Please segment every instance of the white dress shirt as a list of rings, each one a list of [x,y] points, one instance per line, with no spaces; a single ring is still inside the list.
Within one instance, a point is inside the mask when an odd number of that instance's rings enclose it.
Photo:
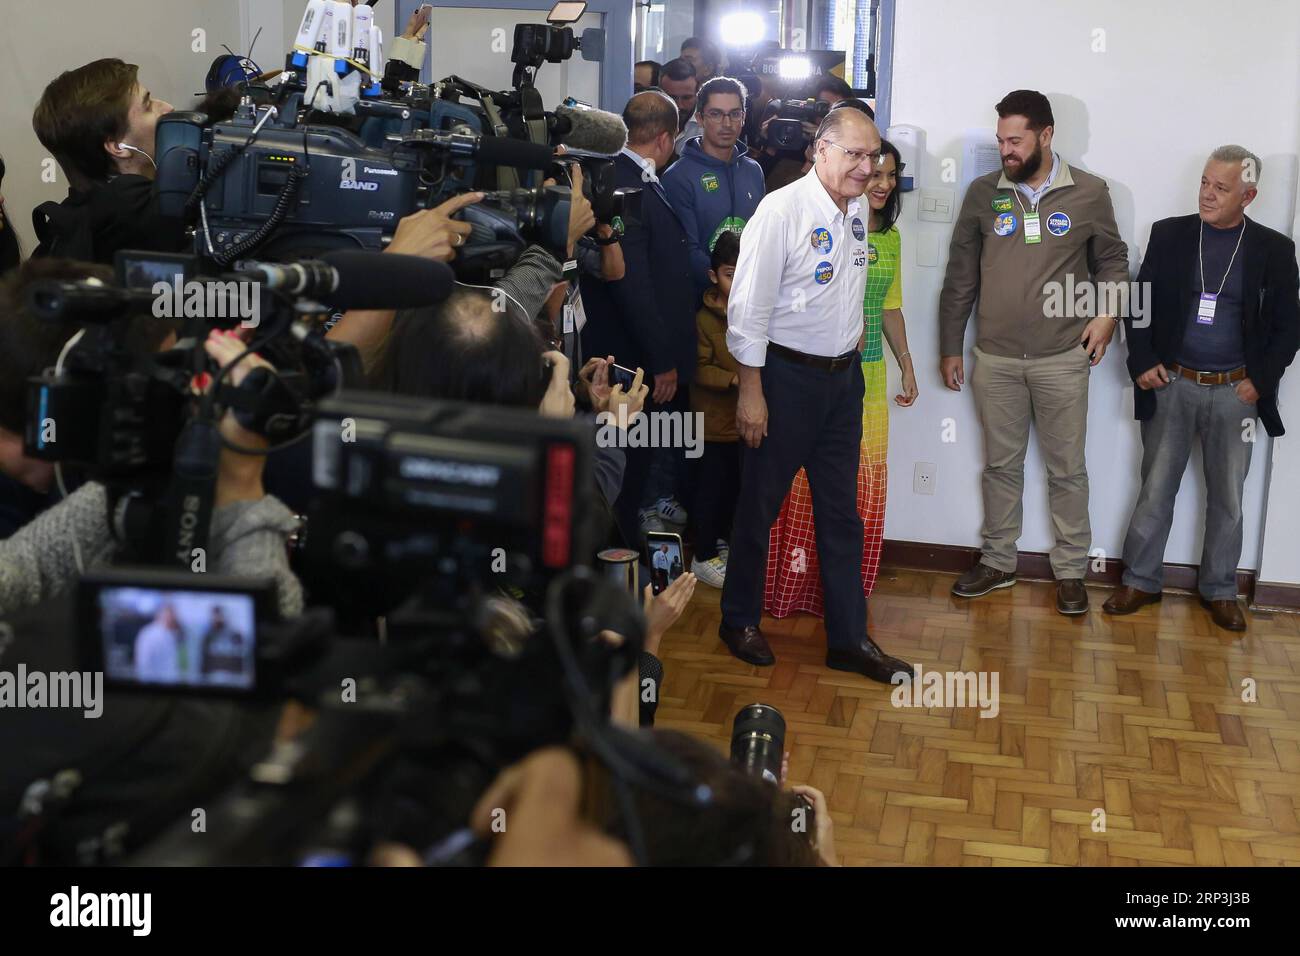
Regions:
[[[728,304],[727,346],[737,362],[750,367],[764,366],[768,341],[808,354],[834,358],[855,350],[863,331],[863,303],[867,274],[867,216],[859,215],[860,199],[851,199],[843,214],[818,178],[815,166],[800,179],[765,196],[744,229]]]

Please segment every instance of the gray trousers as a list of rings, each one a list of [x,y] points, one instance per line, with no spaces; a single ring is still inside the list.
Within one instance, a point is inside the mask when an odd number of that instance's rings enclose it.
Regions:
[[[1038,433],[1040,453],[1047,471],[1050,509],[1056,541],[1049,558],[1056,579],[1084,578],[1091,537],[1088,509],[1088,479],[1085,456],[1090,360],[1082,348],[1076,347],[1056,355],[1026,359],[995,356],[976,348],[971,384],[983,430],[986,464],[981,478],[984,509],[982,563],[1005,573],[1017,570],[1017,542],[1021,532],[1025,459],[1032,420]]]
[[[1175,500],[1195,440],[1201,442],[1206,498],[1204,539],[1198,577],[1198,591],[1207,600],[1234,600],[1237,595],[1236,572],[1241,552],[1243,532],[1242,497],[1254,445],[1257,406],[1240,401],[1232,384],[1202,386],[1180,376],[1158,389],[1155,416],[1140,424],[1143,443],[1142,486],[1125,540],[1123,584],[1148,592],[1161,591],[1164,554],[1174,510]]]

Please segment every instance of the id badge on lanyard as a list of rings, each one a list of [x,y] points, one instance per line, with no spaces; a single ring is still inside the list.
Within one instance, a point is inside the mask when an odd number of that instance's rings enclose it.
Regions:
[[[1217,293],[1206,293],[1202,292],[1199,297],[1197,320],[1197,324],[1213,325],[1218,295]]]
[[[1024,213],[1024,234],[1026,244],[1037,244],[1041,242],[1041,225],[1038,211],[1036,210]]]

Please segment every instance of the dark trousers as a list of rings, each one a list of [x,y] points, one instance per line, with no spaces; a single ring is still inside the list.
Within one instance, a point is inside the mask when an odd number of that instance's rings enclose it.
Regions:
[[[770,528],[800,466],[806,469],[812,497],[823,589],[828,646],[846,649],[858,645],[866,634],[866,603],[860,576],[864,529],[856,504],[865,381],[857,362],[833,373],[793,362],[769,352],[761,376],[768,413],[768,433],[757,449],[742,447],[740,496],[730,542],[730,554],[721,605],[724,624],[737,628],[759,624],[762,610]],[[776,555],[775,560],[788,560],[790,556]]]
[[[696,463],[695,493],[694,507],[689,511],[694,535],[694,557],[702,562],[717,556],[716,540],[721,539],[730,542],[740,483],[740,442],[705,442],[701,458]]]

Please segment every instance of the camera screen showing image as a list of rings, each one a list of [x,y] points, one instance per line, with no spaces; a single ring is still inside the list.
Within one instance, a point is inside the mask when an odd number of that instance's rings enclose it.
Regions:
[[[196,260],[192,255],[143,252],[131,250],[117,251],[114,263],[118,285],[125,288],[151,290],[159,281],[168,285],[175,283],[183,285],[194,277],[196,272]]]
[[[102,586],[95,591],[92,602],[98,643],[106,679],[111,683],[136,685],[141,687],[218,688],[228,691],[252,691],[256,682],[256,596],[252,593],[131,586]]]

